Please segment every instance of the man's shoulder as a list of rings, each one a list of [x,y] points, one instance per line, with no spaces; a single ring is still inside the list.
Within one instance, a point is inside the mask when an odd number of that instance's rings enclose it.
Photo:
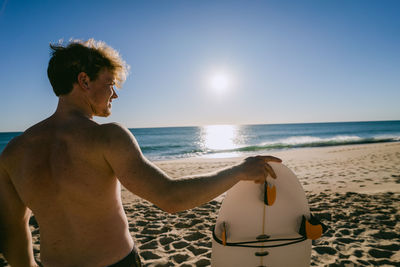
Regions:
[[[27,149],[30,149],[32,143],[35,143],[37,138],[38,134],[36,130],[37,125],[34,125],[26,130],[20,134],[12,138],[7,144],[4,149],[0,154],[0,159],[5,165],[5,161],[10,164],[17,162],[20,157],[24,155]]]
[[[43,132],[43,126],[45,122],[45,120],[31,126],[19,135],[16,136],[11,139],[3,152],[13,151],[21,149],[26,148],[28,143],[29,143],[34,139],[41,136]]]
[[[0,160],[4,161],[6,158],[10,158],[13,154],[17,153],[23,146],[23,142],[25,141],[24,134],[22,134],[12,138],[7,144],[3,151],[0,154]]]
[[[113,138],[111,139],[117,138],[117,139],[129,137],[129,138],[133,137],[133,135],[129,129],[118,123],[114,122],[112,123],[101,124],[97,126],[100,133],[101,132],[104,137],[109,138]]]
[[[102,142],[108,150],[112,150],[114,153],[121,152],[129,148],[133,148],[135,151],[139,152],[140,150],[139,146],[134,136],[130,130],[124,126],[118,123],[108,123],[99,125],[99,132],[101,135]]]
[[[119,123],[115,122],[110,122],[112,123],[98,124],[99,129],[102,131],[106,131],[108,133],[117,133],[121,131],[127,131],[128,129],[126,127]]]
[[[18,160],[19,156],[23,154],[23,150],[22,148],[24,147],[23,142],[23,137],[21,136],[17,136],[12,139],[0,153],[0,168],[4,173],[10,171]]]
[[[98,128],[100,135],[101,133],[102,141],[109,144],[117,145],[119,144],[121,145],[125,145],[128,143],[135,143],[136,145],[136,140],[132,133],[129,129],[122,125],[118,123],[112,122],[114,123],[108,123],[99,125]]]

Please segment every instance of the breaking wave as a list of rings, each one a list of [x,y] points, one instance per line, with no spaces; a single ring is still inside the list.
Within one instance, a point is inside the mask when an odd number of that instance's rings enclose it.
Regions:
[[[211,153],[215,153],[238,152],[255,152],[265,150],[271,150],[286,149],[295,148],[318,147],[335,146],[342,145],[365,144],[373,143],[394,142],[400,141],[400,136],[387,136],[367,137],[363,138],[358,136],[337,136],[328,138],[324,138],[309,136],[294,136],[283,139],[275,140],[277,141],[266,142],[259,145],[253,145],[238,147],[233,149],[217,150],[210,150],[206,152]]]

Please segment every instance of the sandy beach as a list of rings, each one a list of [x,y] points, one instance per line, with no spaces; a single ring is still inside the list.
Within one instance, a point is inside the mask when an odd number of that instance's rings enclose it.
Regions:
[[[313,242],[311,266],[400,266],[400,143],[366,144],[281,151],[269,154],[282,158],[285,164],[298,176],[308,198],[311,211],[330,228],[323,237]],[[130,230],[139,250],[144,266],[210,266],[211,250],[211,229],[217,219],[217,213],[223,199],[223,195],[197,208],[175,214],[167,214],[150,203],[139,198],[123,189],[123,203],[128,217]],[[174,178],[210,172],[229,166],[238,162],[241,158],[219,159],[193,158],[190,159],[156,162],[158,166]],[[39,228],[33,216],[30,221],[33,235],[35,257],[39,262],[40,251]],[[0,266],[8,266],[4,259],[0,253]]]

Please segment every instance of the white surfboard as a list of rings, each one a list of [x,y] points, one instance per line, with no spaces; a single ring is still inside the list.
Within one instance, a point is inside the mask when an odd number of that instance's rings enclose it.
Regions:
[[[264,185],[259,185],[252,182],[244,181],[238,183],[228,191],[220,209],[214,232],[215,237],[212,243],[212,256],[211,263],[213,267],[251,267],[266,266],[270,267],[306,266],[310,266],[311,250],[311,241],[304,238],[298,233],[303,215],[309,220],[310,213],[307,199],[302,187],[294,173],[281,163],[269,163],[277,175],[276,180],[268,177],[267,182],[276,189],[276,195],[275,202],[270,206],[264,204]],[[225,223],[226,241],[227,245],[219,244],[223,239],[224,225]],[[257,246],[255,247],[241,247],[243,246]],[[256,243],[249,243],[253,241],[259,241]],[[244,244],[239,242],[249,242]]]

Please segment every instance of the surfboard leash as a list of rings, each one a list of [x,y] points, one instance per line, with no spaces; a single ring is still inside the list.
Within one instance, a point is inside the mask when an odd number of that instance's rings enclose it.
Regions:
[[[214,225],[212,232],[214,240],[218,243],[225,246],[247,247],[254,248],[269,248],[285,246],[295,244],[304,241],[308,239],[315,240],[322,236],[323,233],[327,230],[327,226],[322,223],[314,216],[310,212],[310,218],[308,221],[304,215],[302,216],[302,220],[299,231],[300,237],[294,238],[282,238],[270,239],[270,236],[263,234],[257,237],[255,241],[229,242],[227,242],[227,237],[225,232],[224,241],[220,240],[216,235]],[[289,242],[285,243],[272,245],[264,245],[264,243],[273,242],[283,242],[287,241]],[[261,243],[261,245],[253,245],[253,244]],[[259,252],[261,257],[262,252]]]
[[[252,241],[232,242],[224,242],[220,239],[217,236],[215,232],[215,225],[212,231],[213,237],[213,238],[216,242],[222,245],[227,246],[241,247],[258,248],[269,248],[285,246],[305,241],[308,238],[301,236],[302,237],[293,238],[289,238],[269,239],[261,239]],[[251,245],[254,244],[260,243],[275,242],[282,242],[284,241],[289,241],[291,242],[281,244],[269,245]]]

